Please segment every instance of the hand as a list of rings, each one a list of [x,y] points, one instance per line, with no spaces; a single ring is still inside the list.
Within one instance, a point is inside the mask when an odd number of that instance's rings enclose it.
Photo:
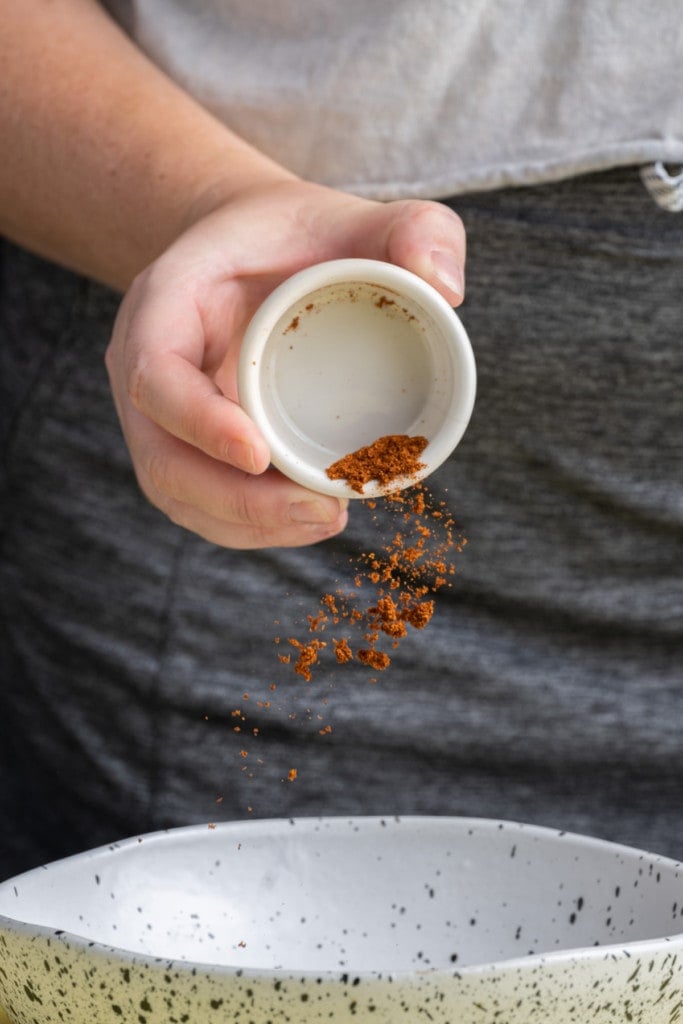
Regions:
[[[301,268],[328,259],[359,256],[396,262],[431,282],[454,307],[462,301],[465,242],[461,220],[445,206],[420,200],[381,204],[296,180],[285,180],[241,191],[186,230],[169,249],[135,280],[120,307],[106,359],[116,406],[140,486],[148,499],[173,521],[219,545],[235,548],[307,545],[333,536],[344,528],[347,518],[346,503],[304,489],[269,466],[269,448],[237,401],[236,368],[243,331],[257,306],[278,283]]]

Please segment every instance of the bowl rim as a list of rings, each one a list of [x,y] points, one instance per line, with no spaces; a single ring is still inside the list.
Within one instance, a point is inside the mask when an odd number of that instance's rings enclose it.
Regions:
[[[28,937],[48,938],[101,958],[144,967],[239,979],[296,979],[334,983],[352,976],[361,982],[424,983],[429,979],[441,984],[446,980],[531,970],[539,966],[561,966],[571,962],[629,958],[665,951],[667,955],[683,950],[683,932],[647,939],[553,950],[450,968],[416,968],[389,972],[385,970],[265,968],[180,959],[133,951],[86,937],[75,932],[27,922],[0,912],[0,929]],[[390,822],[411,826],[433,826],[465,830],[474,827],[498,832],[503,828],[547,840],[572,843],[579,848],[596,849],[680,872],[683,885],[683,862],[623,844],[567,830],[508,819],[444,815],[336,815],[243,819],[178,826],[135,835],[38,866],[0,882],[0,895],[23,880],[69,862],[87,861],[101,855],[130,849],[144,843],[162,843],[177,836],[198,834],[216,836],[245,828],[257,834],[297,826],[307,829],[326,827],[346,828],[359,824],[370,826]]]

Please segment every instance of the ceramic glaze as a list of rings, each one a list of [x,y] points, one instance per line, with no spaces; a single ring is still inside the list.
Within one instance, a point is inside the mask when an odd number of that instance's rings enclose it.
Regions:
[[[596,840],[513,823],[443,817],[269,820],[192,827],[139,837],[46,866],[0,885],[0,998],[13,1024],[139,1021],[145,1024],[251,1022],[255,1024],[360,1020],[393,1024],[400,1019],[466,1024],[510,1024],[631,1021],[646,1024],[675,1024],[683,1001],[683,869],[672,861]]]
[[[257,311],[247,329],[240,354],[238,388],[241,403],[269,443],[273,464],[289,477],[317,491],[350,498],[375,497],[383,492],[378,483],[369,483],[361,496],[342,480],[330,480],[324,470],[344,456],[387,435],[402,434],[427,437],[423,470],[391,486],[393,490],[426,477],[448,457],[462,438],[472,413],[476,387],[476,371],[470,342],[458,316],[436,290],[414,274],[382,261],[347,259],[320,263],[296,274],[274,290]]]

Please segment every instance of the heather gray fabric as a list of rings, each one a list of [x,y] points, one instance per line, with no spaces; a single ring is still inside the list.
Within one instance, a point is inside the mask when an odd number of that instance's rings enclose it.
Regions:
[[[110,399],[102,362],[117,296],[6,245],[2,249],[0,308],[3,449],[0,590],[0,875],[128,834],[169,825],[246,816],[383,813],[424,813],[498,816],[578,830],[683,857],[682,677],[683,441],[681,420],[683,220],[654,206],[633,168],[535,188],[466,197],[457,202],[469,232],[468,298],[462,313],[473,339],[480,377],[477,407],[466,439],[431,483],[450,505],[469,538],[450,594],[440,597],[432,624],[403,644],[390,670],[371,683],[367,669],[321,672],[307,685],[279,662],[274,636],[304,635],[305,617],[334,580],[349,577],[349,560],[375,536],[369,513],[357,505],[346,536],[311,549],[239,553],[218,549],[171,525],[138,494]],[[250,711],[243,734],[233,733],[236,708]]]
[[[523,0],[372,0],[306,0],[173,0],[103,0],[151,59],[243,138],[305,178],[382,199],[410,196],[443,197],[479,189],[536,183],[621,165],[665,161],[683,163],[683,104],[680,97],[683,38],[679,0],[646,4],[639,0],[548,0],[531,4]]]

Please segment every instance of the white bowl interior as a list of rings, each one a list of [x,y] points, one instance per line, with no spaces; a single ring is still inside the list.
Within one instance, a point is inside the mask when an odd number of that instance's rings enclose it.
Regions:
[[[358,497],[343,481],[329,481],[325,471],[335,460],[388,434],[424,435],[430,443],[424,454],[425,470],[418,478],[432,472],[452,451],[465,431],[473,407],[475,370],[471,349],[462,324],[444,300],[425,283],[397,268],[360,260],[374,279],[347,277],[358,261],[340,261],[342,268],[329,272],[333,279],[310,291],[298,286],[301,278],[287,282],[271,296],[256,314],[245,337],[240,368],[239,392],[242,404],[261,429],[271,448],[273,464],[300,483],[322,492]],[[317,267],[317,280],[325,280],[325,270]],[[379,492],[368,485],[364,497]]]
[[[680,864],[596,840],[510,823],[448,818],[332,819],[235,823],[179,829],[131,840],[50,865],[0,885],[0,915],[30,924],[63,930],[99,943],[157,957],[237,967],[310,971],[409,972],[432,968],[453,969],[542,953],[662,937],[679,932],[683,910],[683,879]]]

